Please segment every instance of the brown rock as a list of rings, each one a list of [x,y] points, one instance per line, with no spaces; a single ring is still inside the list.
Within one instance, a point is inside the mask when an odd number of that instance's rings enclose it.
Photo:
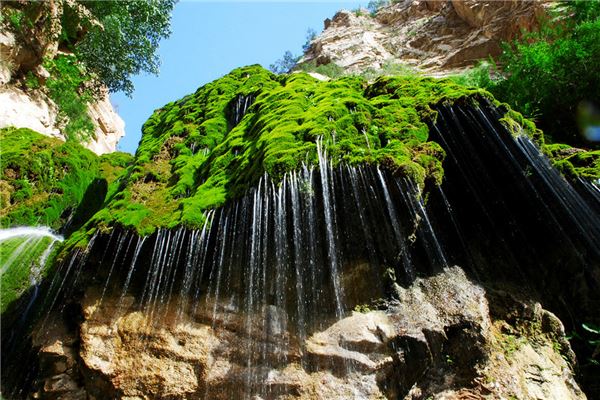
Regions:
[[[300,63],[315,62],[319,64],[333,62],[344,68],[349,73],[360,73],[369,70],[386,72],[386,66],[395,64],[411,67],[432,75],[446,75],[458,72],[464,67],[472,65],[478,60],[499,54],[501,42],[515,38],[523,30],[537,29],[540,18],[546,15],[550,2],[544,1],[477,1],[473,0],[427,1],[404,0],[379,10],[374,18],[367,15],[358,15],[349,11],[340,11],[326,24],[325,29],[312,43],[311,47]]]
[[[269,305],[249,318],[228,302],[201,302],[193,315],[178,315],[178,298],[154,309],[135,309],[133,298],[107,294],[99,303],[101,289],[89,289],[82,304],[84,322],[79,326],[80,347],[55,322],[47,330],[41,356],[50,366],[43,385],[45,397],[80,398],[83,388],[89,397],[136,399],[160,398],[179,399],[223,399],[242,398],[265,399],[433,398],[440,399],[482,397],[532,399],[544,398],[585,399],[574,380],[571,368],[558,352],[555,343],[568,347],[560,321],[535,303],[529,303],[505,292],[490,292],[469,280],[460,268],[454,267],[430,277],[417,279],[409,288],[395,287],[396,299],[383,310],[351,314],[312,333],[303,341],[291,331],[284,310]]]

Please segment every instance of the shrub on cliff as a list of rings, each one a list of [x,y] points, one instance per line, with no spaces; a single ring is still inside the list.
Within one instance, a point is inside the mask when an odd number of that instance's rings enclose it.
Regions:
[[[170,34],[170,19],[175,0],[135,0],[133,1],[77,1],[77,7],[84,7],[87,12],[75,12],[75,7],[66,7],[63,17],[63,30],[62,35],[64,42],[70,45],[80,61],[111,91],[122,91],[130,95],[133,90],[132,76],[141,72],[158,73],[159,59],[156,53],[160,40]],[[86,33],[80,38],[82,31]]]
[[[587,118],[581,114],[590,103],[600,108],[600,0],[592,1],[574,1],[563,4],[562,14],[566,13],[570,19],[559,18],[559,23],[547,24],[539,31],[526,34],[519,40],[505,46],[503,52],[498,61],[503,68],[501,72],[493,71],[498,79],[491,80],[488,73],[471,75],[477,84],[491,91],[497,98],[510,104],[513,108],[538,121],[538,125],[553,141],[564,142],[576,145],[589,145],[590,135],[586,136],[579,134],[580,130],[585,132],[585,127],[580,124],[578,118]],[[490,72],[491,68],[484,66],[483,70]]]

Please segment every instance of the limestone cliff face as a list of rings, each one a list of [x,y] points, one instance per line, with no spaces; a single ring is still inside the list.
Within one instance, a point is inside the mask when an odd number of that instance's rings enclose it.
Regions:
[[[31,75],[41,82],[49,78],[49,73],[42,65],[44,59],[50,59],[59,54],[58,45],[52,26],[32,30],[28,34],[31,40],[25,43],[4,25],[0,26],[0,128],[6,127],[29,128],[49,136],[66,139],[61,132],[65,122],[59,118],[58,107],[41,87],[30,87],[26,85],[21,71],[30,71]],[[117,142],[125,135],[124,122],[116,112],[110,102],[106,90],[98,99],[88,105],[88,113],[94,125],[94,137],[83,144],[98,155],[116,151]],[[46,8],[52,12],[56,7],[50,6]]]
[[[314,62],[318,65],[333,62],[351,73],[363,72],[368,69],[379,70],[390,64],[400,64],[415,68],[432,75],[447,75],[490,55],[499,55],[501,42],[514,38],[524,29],[535,30],[552,3],[544,1],[486,1],[464,0],[431,1],[404,0],[380,9],[373,17],[365,10],[357,12],[341,10],[330,20],[325,20],[325,29],[313,42],[300,63]]]
[[[504,292],[488,292],[468,279],[460,268],[455,267],[435,276],[418,280],[407,289],[396,287],[397,299],[378,311],[355,312],[300,341],[280,323],[286,319],[284,310],[271,306],[267,323],[256,326],[270,331],[270,340],[258,343],[263,352],[254,353],[250,344],[263,336],[258,330],[253,338],[244,335],[245,318],[231,310],[227,303],[210,305],[208,313],[200,311],[183,316],[177,314],[176,302],[160,312],[161,323],[152,320],[152,315],[135,310],[133,298],[106,295],[100,304],[100,288],[88,290],[81,304],[82,322],[78,331],[71,331],[58,320],[39,333],[36,344],[40,346],[41,378],[37,398],[112,398],[135,399],[163,398],[176,399],[221,399],[248,398],[253,383],[264,387],[264,393],[251,398],[288,399],[381,399],[385,398],[432,399],[510,398],[529,399],[586,399],[574,380],[569,363],[574,360],[560,321],[538,304],[523,302]],[[210,322],[213,317],[220,323]]]

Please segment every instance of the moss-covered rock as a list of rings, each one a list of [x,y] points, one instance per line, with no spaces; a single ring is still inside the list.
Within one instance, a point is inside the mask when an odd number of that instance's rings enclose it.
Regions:
[[[585,179],[600,180],[600,150],[596,150],[590,151],[572,147],[566,144],[548,144],[543,147],[544,152],[549,156],[554,166],[564,175],[571,178],[581,177]]]
[[[55,229],[60,229],[75,210],[86,206],[82,202],[89,187],[95,180],[101,179],[112,182],[132,157],[124,153],[113,153],[99,157],[76,142],[70,141],[64,142],[56,138],[48,137],[26,128],[5,128],[0,130],[0,140],[2,144],[2,156],[0,160],[0,227],[45,225]]]
[[[118,225],[135,229],[141,234],[148,234],[158,227],[197,226],[203,222],[205,210],[220,206],[226,201],[243,193],[265,173],[277,181],[287,172],[317,161],[317,139],[322,138],[323,146],[333,163],[378,163],[398,174],[407,175],[422,186],[426,181],[440,183],[443,175],[441,162],[445,154],[438,144],[428,141],[428,122],[435,118],[435,113],[430,106],[445,101],[451,102],[486,93],[476,89],[468,89],[449,81],[420,77],[383,77],[370,84],[362,77],[346,77],[324,82],[303,73],[277,76],[257,65],[237,69],[178,101],[170,103],[157,110],[144,125],[142,139],[133,164],[128,170],[117,191],[109,195],[108,206],[94,217],[93,223],[103,227]]]

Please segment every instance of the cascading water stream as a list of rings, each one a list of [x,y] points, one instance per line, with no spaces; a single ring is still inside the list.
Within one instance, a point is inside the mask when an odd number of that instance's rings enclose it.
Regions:
[[[243,325],[245,384],[239,390],[247,398],[255,394],[269,397],[275,390],[265,383],[269,372],[296,361],[308,367],[312,361],[305,357],[304,343],[307,338],[345,316],[356,306],[385,296],[384,272],[391,267],[403,281],[413,280],[415,268],[409,254],[414,244],[407,239],[414,231],[431,229],[415,222],[415,215],[424,212],[416,187],[391,176],[385,171],[369,166],[333,166],[319,147],[319,168],[305,166],[288,174],[277,185],[266,175],[243,197],[207,214],[202,229],[160,229],[150,237],[139,237],[127,231],[116,230],[108,236],[91,240],[87,249],[76,252],[59,266],[46,297],[46,314],[79,291],[71,283],[85,274],[100,282],[98,300],[99,307],[110,298],[119,299],[114,319],[131,310],[131,297],[135,298],[134,307],[144,312],[151,326],[160,327],[172,312],[181,324],[190,319],[204,321],[217,332],[233,328],[241,320]],[[359,276],[360,269],[370,269],[370,277]]]
[[[64,241],[62,237],[55,234],[48,227],[16,227],[18,228],[0,229],[0,245],[6,245],[7,242],[16,240],[20,242],[16,248],[10,252],[10,256],[5,260],[1,260],[0,267],[0,273],[4,273],[15,264],[18,267],[22,267],[22,260],[25,255],[29,255],[41,245],[43,246],[43,251],[35,264],[33,264],[31,271],[32,284],[39,282],[39,275],[55,243]]]
[[[570,182],[559,173],[531,139],[521,134],[515,137],[502,123],[499,111],[483,100],[478,107],[459,105],[437,107],[438,115],[435,125],[431,125],[432,139],[441,144],[448,156],[444,166],[445,176],[443,190],[433,194],[431,208],[439,207],[447,217],[435,212],[436,217],[448,219],[448,224],[434,223],[435,232],[443,232],[444,247],[453,250],[451,263],[471,268],[478,279],[495,282],[506,281],[519,285],[542,299],[547,307],[558,313],[566,323],[571,317],[586,321],[594,317],[600,304],[600,283],[592,272],[600,263],[600,210],[596,185],[581,180]],[[573,326],[579,326],[581,322],[572,321]]]
[[[237,345],[230,359],[239,376],[227,394],[232,398],[275,398],[283,389],[270,385],[269,377],[294,363],[311,372],[334,367],[311,358],[307,343],[314,334],[329,328],[357,306],[368,305],[375,299],[389,297],[388,271],[393,270],[397,283],[410,285],[417,276],[433,274],[453,264],[469,266],[480,279],[511,278],[516,282],[531,277],[536,266],[565,264],[585,269],[584,258],[598,260],[598,213],[546,161],[532,142],[524,138],[513,139],[489,109],[440,106],[438,121],[431,128],[433,138],[444,147],[448,156],[446,178],[451,184],[432,191],[428,204],[424,204],[422,189],[406,178],[392,176],[388,171],[376,166],[333,166],[319,137],[317,144],[318,165],[305,165],[274,183],[266,174],[243,196],[205,214],[204,224],[196,229],[160,229],[146,238],[116,227],[110,235],[102,234],[92,237],[86,249],[78,249],[59,264],[44,296],[43,314],[47,318],[70,301],[80,301],[84,287],[95,285],[98,293],[94,306],[97,311],[117,300],[113,321],[138,310],[150,328],[158,329],[168,325],[202,324],[221,340],[234,337]],[[239,96],[231,106],[234,124],[239,123],[253,100]],[[598,188],[589,182],[580,182],[588,197],[598,206]],[[568,255],[553,264],[549,260],[559,246]],[[338,368],[348,374],[355,373],[351,365]],[[553,272],[539,271],[546,281]],[[208,386],[203,397],[212,398]],[[442,212],[431,212],[437,205]]]

